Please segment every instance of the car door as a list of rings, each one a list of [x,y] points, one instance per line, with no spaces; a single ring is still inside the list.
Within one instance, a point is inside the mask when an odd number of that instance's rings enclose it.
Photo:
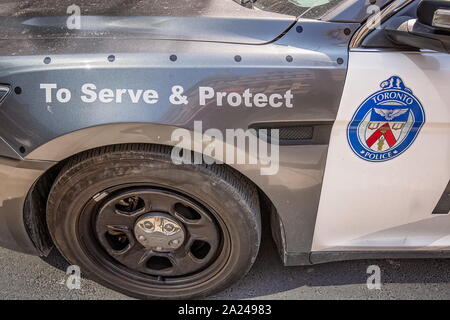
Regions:
[[[348,73],[336,121],[333,126],[313,242],[313,251],[427,250],[450,249],[449,181],[450,175],[450,53],[402,47],[386,39],[386,30],[395,19],[416,19],[419,1],[403,1],[401,8],[392,8],[399,12],[384,22],[379,30],[374,31],[350,50]],[[388,16],[386,12],[381,15]]]

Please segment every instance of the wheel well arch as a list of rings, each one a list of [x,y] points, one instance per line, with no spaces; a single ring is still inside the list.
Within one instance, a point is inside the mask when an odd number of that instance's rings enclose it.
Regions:
[[[123,143],[111,144],[80,151],[56,162],[38,178],[29,191],[26,197],[24,206],[23,217],[25,227],[32,241],[41,256],[47,256],[53,247],[53,243],[47,226],[46,217],[46,212],[47,200],[54,182],[67,163],[73,158],[85,153],[108,147],[126,145]],[[259,206],[263,228],[263,234],[271,231],[274,240],[279,248],[283,248],[285,244],[284,239],[282,222],[279,218],[275,206],[265,192],[255,183],[248,177],[228,164],[223,164],[253,185],[258,192]],[[137,145],[158,145],[172,148],[173,146],[164,144],[146,143],[126,143]]]

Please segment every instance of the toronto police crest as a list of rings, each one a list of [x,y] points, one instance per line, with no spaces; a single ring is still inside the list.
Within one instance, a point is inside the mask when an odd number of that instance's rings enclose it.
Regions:
[[[401,78],[397,76],[393,76],[384,81],[380,85],[382,89],[369,96],[359,107],[356,111],[348,127],[347,136],[350,145],[353,151],[361,158],[368,161],[377,162],[386,161],[395,158],[404,152],[413,143],[425,121],[425,116],[423,108],[419,100],[415,97],[410,89],[406,87]]]

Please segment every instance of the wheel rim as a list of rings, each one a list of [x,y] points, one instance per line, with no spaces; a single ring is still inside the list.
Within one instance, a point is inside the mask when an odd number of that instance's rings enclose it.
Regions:
[[[80,221],[80,226],[85,236],[84,247],[99,262],[120,275],[132,280],[166,286],[172,284],[193,284],[216,274],[225,264],[229,254],[229,243],[226,228],[214,212],[198,201],[177,191],[151,186],[128,186],[116,187],[97,194],[84,208]]]

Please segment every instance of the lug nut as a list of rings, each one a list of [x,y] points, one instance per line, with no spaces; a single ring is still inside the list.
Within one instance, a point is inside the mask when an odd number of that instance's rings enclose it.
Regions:
[[[153,225],[150,221],[145,221],[144,224],[143,224],[146,229],[153,229],[154,226]]]
[[[170,232],[174,230],[174,226],[171,224],[168,224],[164,225],[164,227],[165,231]]]
[[[175,247],[181,242],[177,239],[170,241],[169,244],[171,247]]]
[[[141,235],[137,238],[140,239],[138,240],[145,241],[145,237]]]

